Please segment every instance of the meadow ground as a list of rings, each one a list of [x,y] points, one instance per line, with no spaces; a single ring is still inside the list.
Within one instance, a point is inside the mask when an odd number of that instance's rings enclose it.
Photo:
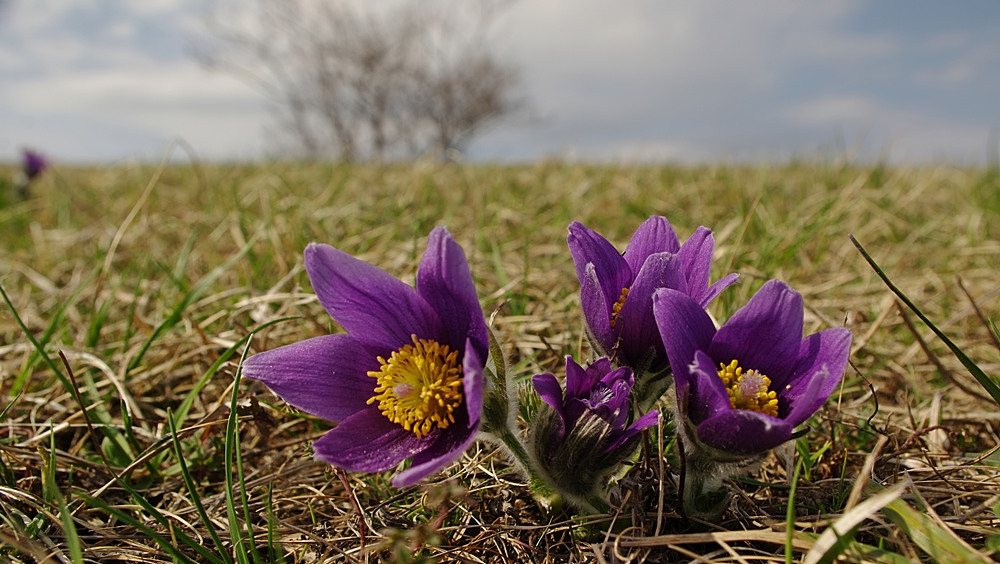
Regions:
[[[543,163],[527,166],[357,166],[273,162],[267,165],[55,168],[35,187],[32,199],[0,209],[0,280],[4,293],[0,327],[0,562],[375,562],[379,561],[546,562],[799,561],[984,561],[1000,547],[1000,409],[939,339],[890,293],[848,238],[852,233],[891,278],[987,375],[1000,374],[1000,346],[987,321],[1000,313],[1000,177],[995,170],[802,163],[783,166],[621,167]],[[636,225],[653,213],[667,216],[683,240],[700,224],[714,229],[717,244],[713,277],[736,270],[743,278],[710,307],[716,319],[726,319],[769,278],[781,278],[804,295],[807,332],[846,325],[854,334],[851,362],[842,385],[811,422],[812,432],[772,454],[761,470],[730,485],[736,495],[719,528],[693,527],[677,513],[677,454],[668,431],[647,433],[638,462],[617,488],[613,513],[586,517],[537,505],[520,477],[492,445],[479,443],[448,471],[415,488],[393,489],[387,475],[346,474],[313,460],[308,444],[328,429],[327,423],[294,411],[257,382],[236,380],[240,356],[337,330],[313,295],[301,263],[307,242],[328,242],[411,282],[431,228],[445,224],[467,252],[485,315],[497,311],[493,326],[518,377],[560,371],[565,354],[587,359],[576,277],[566,245],[566,225],[577,219],[623,248]]]

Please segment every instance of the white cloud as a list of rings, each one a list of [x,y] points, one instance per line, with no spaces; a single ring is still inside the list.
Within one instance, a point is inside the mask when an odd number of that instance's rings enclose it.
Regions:
[[[795,105],[782,112],[783,117],[787,118],[797,125],[831,127],[841,125],[845,122],[854,123],[869,123],[885,115],[886,108],[879,108],[876,102],[872,98],[856,95],[847,96],[826,96]]]
[[[476,153],[488,155],[493,145],[497,154],[529,154],[533,151],[614,158],[631,155],[642,161],[656,155],[683,160],[722,158],[749,159],[798,155],[830,144],[847,131],[850,136],[867,139],[875,158],[888,146],[894,155],[982,155],[986,126],[959,117],[962,104],[948,106],[946,99],[960,100],[961,93],[947,90],[955,85],[983,84],[983,69],[1000,53],[994,40],[974,48],[965,30],[943,32],[931,38],[939,53],[933,63],[922,46],[927,37],[911,37],[880,29],[864,17],[871,5],[858,1],[827,3],[775,0],[746,3],[688,0],[678,1],[588,2],[553,0],[542,3],[517,3],[502,27],[511,54],[525,66],[527,89],[540,119],[519,138],[505,126],[477,144]],[[921,80],[936,91],[937,100],[913,88]],[[851,25],[865,20],[864,32]]]
[[[133,132],[158,141],[158,145],[180,136],[207,158],[259,157],[262,150],[262,129],[265,118],[264,103],[252,90],[233,78],[208,73],[190,61],[173,65],[60,74],[53,77],[21,82],[7,88],[7,99],[19,110],[21,119],[43,124],[47,120],[71,120],[86,116],[85,123],[95,131],[109,127]],[[83,142],[79,150],[94,149]],[[78,158],[84,156],[71,154],[67,158]]]
[[[0,120],[6,124],[0,136],[0,156],[15,153],[17,146],[29,143],[49,150],[54,158],[79,159],[140,155],[152,159],[174,138],[183,138],[205,158],[253,158],[262,155],[265,104],[254,90],[232,77],[211,73],[183,54],[188,38],[181,35],[195,28],[198,2],[165,0],[124,5],[115,1],[113,17],[100,19],[100,29],[75,29],[69,12],[95,17],[112,5],[105,0],[66,3],[42,0],[31,10],[20,4],[9,12],[5,26],[10,33],[0,41],[0,61],[15,62],[5,68],[10,78],[0,81]],[[150,30],[156,33],[159,44],[148,45]]]
[[[1000,51],[995,44],[972,44],[967,36],[962,42],[950,36],[930,40],[940,48],[935,50],[934,54],[952,55],[942,63],[930,65],[916,73],[913,78],[915,84],[933,88],[955,88],[965,84],[990,78],[997,84],[995,76],[984,76],[984,69],[1000,67]]]
[[[855,2],[817,5],[787,0],[767,0],[751,3],[688,1],[663,3],[655,2],[580,2],[576,0],[554,0],[545,3],[518,3],[502,23],[504,40],[511,44],[511,52],[530,69],[535,78],[552,83],[572,76],[598,83],[632,82],[698,86],[702,82],[733,82],[766,85],[790,63],[817,58],[863,58],[895,49],[893,43],[883,38],[844,37],[832,29],[844,15],[854,10]]]
[[[753,112],[772,111],[765,106],[785,88],[789,75],[819,60],[847,65],[898,51],[898,44],[884,37],[851,37],[837,30],[841,20],[859,8],[857,2],[815,4],[784,0],[743,3],[686,0],[666,3],[650,1],[616,3],[555,0],[545,3],[518,3],[501,23],[502,36],[512,57],[524,66],[528,96],[541,120],[529,135],[579,149],[581,141],[564,136],[596,131],[606,137],[602,146],[613,146],[615,153],[638,147],[662,147],[651,152],[691,154],[690,150],[662,150],[682,143],[682,132],[708,143],[714,132],[722,144],[735,135],[723,133],[738,120],[754,120]],[[647,149],[637,148],[637,153],[650,153]]]
[[[969,122],[941,116],[925,110],[889,104],[866,95],[822,97],[802,103],[788,109],[782,115],[791,125],[831,131],[838,131],[845,135],[849,144],[866,147],[877,156],[896,162],[914,162],[951,160],[959,162],[982,161],[986,155],[990,126],[981,122]]]
[[[550,0],[514,3],[502,16],[492,41],[524,71],[526,93],[535,118],[504,124],[479,139],[470,153],[479,158],[530,158],[552,154],[584,158],[696,160],[794,154],[802,147],[818,147],[841,134],[897,156],[979,158],[985,151],[987,128],[1000,126],[991,110],[999,89],[1000,47],[988,30],[945,29],[918,37],[882,30],[864,18],[872,4],[856,0],[822,3],[793,0],[761,0],[752,3],[717,0]],[[252,88],[232,78],[200,69],[185,50],[202,30],[202,0],[150,0],[130,3],[113,0],[14,0],[0,25],[0,159],[13,153],[20,144],[51,145],[72,156],[148,153],[181,135],[207,157],[258,157],[264,143],[265,104]],[[866,20],[865,33],[850,26]]]

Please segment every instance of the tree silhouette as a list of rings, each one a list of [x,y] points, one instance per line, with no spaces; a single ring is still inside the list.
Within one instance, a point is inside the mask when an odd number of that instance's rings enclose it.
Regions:
[[[274,104],[278,127],[292,142],[294,149],[310,158],[339,158],[347,161],[404,159],[427,154],[442,159],[465,147],[482,129],[514,113],[522,104],[516,95],[520,76],[514,67],[498,59],[491,51],[488,33],[507,2],[480,0],[446,4],[413,0],[372,4],[331,0],[256,0],[250,4],[238,3],[229,9],[208,16],[211,37],[196,49],[199,57],[208,67],[237,74],[262,90]]]

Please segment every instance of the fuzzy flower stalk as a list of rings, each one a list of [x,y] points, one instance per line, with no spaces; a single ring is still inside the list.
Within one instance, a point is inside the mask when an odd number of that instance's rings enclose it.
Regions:
[[[653,307],[663,344],[671,365],[676,386],[676,421],[685,456],[683,502],[687,516],[717,522],[728,505],[731,497],[722,482],[726,478],[753,470],[771,449],[793,438],[793,432],[819,409],[839,384],[848,363],[852,334],[845,328],[830,328],[803,338],[803,304],[801,295],[779,280],[770,280],[718,330],[699,302],[683,292],[665,288],[654,293]]]
[[[413,463],[391,480],[397,488],[409,485],[435,473],[454,461],[475,440],[480,424],[484,391],[484,368],[489,348],[489,336],[464,252],[444,227],[432,230],[426,251],[417,270],[415,289],[378,268],[330,246],[312,243],[304,249],[305,267],[321,305],[347,333],[320,336],[253,355],[242,366],[244,376],[261,381],[286,402],[303,411],[337,424],[312,445],[317,458],[347,471],[378,472],[394,468],[406,459]]]
[[[699,226],[683,246],[666,217],[654,216],[644,221],[635,232],[622,254],[605,237],[577,222],[571,223],[567,240],[581,287],[581,299],[588,338],[599,355],[610,357],[616,365],[630,367],[635,375],[637,403],[642,408],[649,408],[670,385],[669,364],[653,313],[653,294],[657,289],[668,288],[688,296],[702,308],[706,307],[726,288],[736,282],[738,275],[732,272],[710,286],[710,272],[715,238],[708,228]]]
[[[625,464],[635,454],[641,430],[658,423],[658,412],[651,411],[630,422],[629,401],[633,386],[633,371],[627,367],[614,368],[608,358],[602,357],[585,368],[566,356],[565,391],[554,375],[547,373],[534,376],[532,383],[543,402],[530,428],[529,442],[534,478],[544,487],[583,511],[602,512],[607,510],[607,491],[612,479],[626,469]]]

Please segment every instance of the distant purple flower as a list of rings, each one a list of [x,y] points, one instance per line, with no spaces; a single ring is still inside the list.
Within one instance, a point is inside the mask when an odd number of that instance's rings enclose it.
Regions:
[[[803,338],[803,304],[801,296],[782,282],[771,279],[718,330],[698,302],[684,293],[670,289],[658,290],[653,297],[655,315],[674,377],[680,418],[677,425],[696,448],[706,448],[709,458],[734,460],[766,452],[790,439],[794,429],[819,409],[839,383],[847,365],[851,341],[850,331],[842,328],[827,329]]]
[[[542,408],[532,426],[532,446],[535,459],[555,489],[580,505],[594,504],[583,500],[592,500],[601,497],[597,491],[607,487],[607,477],[636,449],[639,432],[658,422],[658,412],[650,411],[629,424],[630,412],[629,399],[633,384],[633,372],[628,366],[614,369],[609,359],[604,356],[584,369],[567,355],[566,364],[565,393],[554,375],[546,373],[534,376],[532,382],[540,397],[551,409]]]
[[[30,149],[23,149],[22,167],[23,173],[29,181],[32,180],[43,172],[48,165],[48,161],[39,153]]]
[[[417,271],[416,290],[378,268],[327,245],[311,244],[305,249],[305,267],[322,306],[347,333],[317,337],[251,356],[243,365],[243,375],[261,381],[290,404],[306,412],[339,424],[312,444],[316,457],[348,471],[377,472],[389,469],[412,457],[412,466],[394,478],[396,487],[409,485],[440,470],[458,457],[475,439],[483,406],[484,364],[488,351],[488,334],[464,252],[444,227],[432,230],[426,251]]]
[[[581,287],[581,300],[589,335],[601,354],[612,357],[618,365],[629,366],[638,373],[650,372],[655,373],[667,368],[667,361],[652,310],[652,298],[654,291],[660,288],[670,288],[690,296],[702,307],[706,307],[721,291],[735,282],[739,276],[733,272],[710,286],[709,281],[714,242],[712,231],[700,226],[682,246],[666,217],[653,216],[641,224],[633,235],[624,253],[619,253],[612,244],[599,234],[576,221],[569,226],[568,243]]]

